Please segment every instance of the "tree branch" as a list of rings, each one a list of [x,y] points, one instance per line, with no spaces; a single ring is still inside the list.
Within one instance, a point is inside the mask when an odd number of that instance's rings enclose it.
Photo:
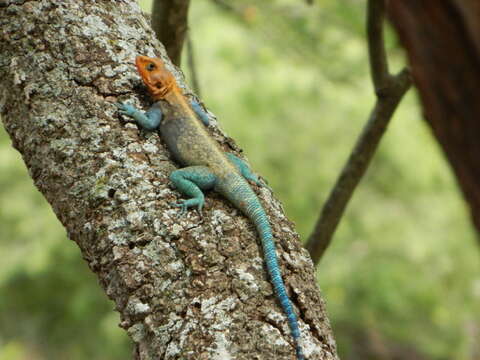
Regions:
[[[308,240],[306,246],[310,253],[315,264],[317,264],[331,242],[334,233],[353,193],[366,171],[391,118],[396,108],[404,95],[410,87],[411,83],[409,72],[406,68],[394,77],[389,74],[386,54],[383,37],[384,5],[384,0],[369,0],[367,15],[367,32],[370,64],[372,79],[377,99],[373,110],[367,122],[322,209],[313,231]]]
[[[212,0],[212,2],[216,4],[218,6],[225,11],[233,12],[238,14],[239,12],[237,8],[229,2],[228,1],[220,0]]]
[[[187,52],[188,66],[192,83],[193,90],[194,90],[196,94],[200,97],[201,96],[201,92],[200,85],[197,72],[195,59],[195,55],[193,42],[189,33],[187,33]]]
[[[215,195],[208,195],[202,218],[193,211],[183,218],[178,218],[178,209],[171,206],[181,195],[169,185],[168,175],[176,168],[158,135],[141,131],[134,123],[122,123],[113,102],[127,101],[145,109],[149,106],[134,65],[134,58],[139,53],[162,58],[186,93],[190,93],[181,73],[171,63],[135,1],[125,0],[117,3],[70,0],[25,1],[0,8],[0,115],[15,148],[21,153],[35,184],[48,201],[70,237],[80,247],[82,254],[121,316],[121,325],[135,342],[135,359],[148,360],[164,358],[202,359],[225,358],[262,358],[291,359],[294,349],[286,320],[274,296],[263,265],[263,255],[253,225],[228,203]],[[335,344],[316,283],[313,264],[278,202],[267,189],[256,189],[270,219],[287,289],[299,314],[304,343],[308,343],[309,359],[337,359]],[[234,144],[213,123],[208,129],[224,150],[230,150]]]
[[[380,96],[382,89],[387,87],[389,84],[390,77],[386,52],[384,44],[384,33],[383,28],[385,8],[384,0],[369,0],[367,4],[367,33],[370,71],[376,95]]]
[[[186,34],[188,26],[188,12],[190,0],[154,0],[152,6],[152,26],[159,40],[165,47],[168,55],[172,61],[176,66],[180,66],[181,60],[181,55]]]

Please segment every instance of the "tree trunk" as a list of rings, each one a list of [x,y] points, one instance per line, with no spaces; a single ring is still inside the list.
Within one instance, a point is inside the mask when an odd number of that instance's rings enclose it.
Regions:
[[[101,2],[71,0],[59,1],[49,0],[35,1],[3,0],[0,4],[0,113],[14,146],[21,154],[36,185],[49,202],[71,238],[78,244],[85,259],[121,315],[121,327],[126,329],[135,344],[135,359],[293,359],[294,351],[289,329],[267,277],[257,236],[251,223],[218,195],[208,195],[203,217],[192,211],[182,219],[171,204],[179,200],[179,193],[169,186],[168,175],[175,167],[157,134],[141,132],[134,124],[121,122],[113,103],[118,100],[139,103],[145,108],[148,102],[135,70],[133,62],[136,55],[161,56],[166,62],[165,50],[156,40],[153,32],[135,1]],[[337,359],[335,344],[316,283],[313,265],[279,203],[267,189],[256,189],[270,216],[286,286],[299,315],[307,359]],[[239,149],[213,125],[210,132],[226,148]],[[172,67],[180,83],[184,84],[182,75]]]
[[[153,0],[152,13],[152,27],[156,33],[158,39],[161,41],[165,48],[170,59],[175,65],[180,66],[183,46],[188,26],[188,13],[190,0]]]
[[[459,0],[409,0],[395,1],[388,1],[389,14],[407,51],[415,83],[419,90],[425,117],[430,125],[436,138],[442,147],[453,169],[470,208],[474,224],[480,230],[480,101],[480,2]]]

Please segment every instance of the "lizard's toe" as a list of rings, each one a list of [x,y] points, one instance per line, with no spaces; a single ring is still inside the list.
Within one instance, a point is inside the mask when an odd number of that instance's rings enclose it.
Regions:
[[[123,115],[129,116],[133,116],[136,110],[134,106],[133,106],[129,104],[116,102],[115,105],[119,110],[119,113]]]
[[[120,112],[126,111],[126,104],[120,103],[118,102],[113,104],[118,108]]]
[[[258,176],[256,176],[253,178],[253,182],[257,185],[261,187],[265,186],[264,185],[260,180]]]
[[[185,215],[187,211],[188,208],[184,201],[177,203],[173,203],[171,204],[175,207],[179,207],[180,209],[179,213],[178,214],[179,217]]]

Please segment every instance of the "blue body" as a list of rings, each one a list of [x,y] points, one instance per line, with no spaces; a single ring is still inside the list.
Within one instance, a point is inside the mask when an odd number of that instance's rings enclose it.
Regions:
[[[290,300],[286,292],[277,258],[272,232],[267,215],[257,196],[246,180],[250,180],[262,186],[256,175],[252,173],[247,165],[235,155],[223,152],[207,132],[205,127],[209,121],[208,117],[199,104],[195,102],[186,103],[185,97],[177,97],[156,102],[145,114],[128,104],[118,104],[121,113],[135,119],[142,128],[149,130],[159,129],[163,138],[176,161],[186,167],[172,172],[170,179],[179,191],[190,198],[176,204],[184,212],[191,207],[196,207],[200,212],[204,204],[204,190],[212,189],[220,193],[247,216],[254,224],[260,236],[268,272],[277,297],[287,318],[295,344],[297,359],[303,360],[304,356],[300,344],[300,332],[297,319]]]

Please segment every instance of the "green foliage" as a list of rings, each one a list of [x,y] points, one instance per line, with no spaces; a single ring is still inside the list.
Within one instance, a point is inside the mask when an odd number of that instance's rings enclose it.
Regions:
[[[364,31],[364,3],[356,1],[319,0],[313,8],[298,0],[283,0],[228,2],[237,4],[233,10],[226,10],[204,0],[192,2],[190,24],[204,101],[218,117],[222,126],[244,148],[253,168],[266,178],[285,205],[287,214],[295,221],[303,239],[308,236],[325,198],[371,110],[374,100],[369,76]],[[399,348],[411,348],[427,359],[473,359],[480,326],[480,269],[477,246],[467,210],[444,158],[421,117],[415,94],[411,92],[401,104],[373,163],[352,201],[330,248],[318,269],[318,277],[343,359],[362,358],[356,351],[374,342],[382,344],[390,355]],[[12,149],[5,133],[0,133],[0,360],[39,359],[130,359],[128,340],[117,326],[118,316],[84,263],[75,244],[67,240],[64,231],[43,199],[34,188],[18,154]],[[395,66],[404,62],[396,38],[390,32],[387,41]],[[371,355],[363,358],[392,358]],[[399,358],[410,359],[404,351]],[[147,10],[150,1],[141,1]]]

